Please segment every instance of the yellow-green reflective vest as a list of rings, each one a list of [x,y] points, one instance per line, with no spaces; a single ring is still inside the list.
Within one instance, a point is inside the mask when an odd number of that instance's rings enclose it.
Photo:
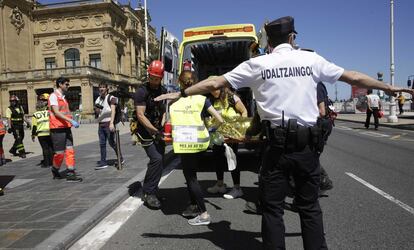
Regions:
[[[240,116],[231,105],[230,106],[227,100],[225,104],[224,104],[219,100],[215,100],[213,106],[221,115],[223,119],[227,120],[227,118],[230,118]]]
[[[37,136],[48,136],[50,135],[49,124],[49,114],[48,110],[45,110],[41,111],[37,111],[33,113],[32,121],[32,125],[35,126],[36,126],[36,132]]]
[[[198,95],[181,98],[170,107],[170,114],[172,129],[173,148],[175,153],[195,153],[203,151],[207,149],[209,145],[209,134],[201,117],[201,113],[204,106],[206,97]]]

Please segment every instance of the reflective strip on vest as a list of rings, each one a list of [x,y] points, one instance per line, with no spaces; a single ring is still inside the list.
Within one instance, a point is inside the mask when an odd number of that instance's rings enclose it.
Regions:
[[[63,128],[68,128],[73,127],[71,123],[65,120],[59,118],[55,116],[54,112],[52,110],[50,103],[50,101],[48,101],[49,115],[49,124],[50,129]],[[57,93],[56,92],[52,94],[54,94],[57,96],[58,104],[58,108],[61,113],[66,117],[70,119],[72,119],[72,115],[69,109],[69,106],[66,100],[61,96]]]
[[[206,97],[199,95],[182,98],[170,106],[170,115],[172,127],[172,136],[174,153],[195,153],[204,151],[208,148],[210,139],[209,138],[209,134],[201,117],[201,113],[204,106]]]

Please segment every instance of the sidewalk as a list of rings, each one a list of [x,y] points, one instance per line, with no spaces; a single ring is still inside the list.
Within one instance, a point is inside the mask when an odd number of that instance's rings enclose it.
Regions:
[[[383,126],[384,127],[389,127],[393,128],[410,130],[414,130],[414,112],[406,112],[402,115],[398,115],[398,122],[396,123],[391,123],[387,122],[387,115],[389,114],[385,114],[385,116],[379,120],[379,127]],[[365,123],[366,115],[365,113],[357,114],[340,114],[342,113],[338,114],[337,120],[341,121],[345,121],[359,123],[363,124]],[[371,116],[371,126],[373,126],[374,119]]]
[[[100,157],[97,130],[97,124],[82,124],[79,129],[71,129],[74,135],[77,169],[83,179],[82,183],[68,183],[64,180],[53,180],[49,169],[41,168],[37,165],[42,158],[40,154],[41,150],[38,142],[34,143],[30,141],[30,131],[26,130],[25,146],[27,151],[31,152],[25,160],[17,157],[10,157],[8,151],[12,142],[12,136],[6,135],[5,143],[6,158],[11,158],[12,162],[0,167],[0,175],[15,175],[14,180],[5,188],[5,195],[0,197],[0,249],[16,249],[33,248],[38,245],[39,249],[63,249],[96,223],[114,207],[128,196],[128,186],[134,182],[142,180],[145,173],[147,158],[141,146],[132,146],[128,125],[120,126],[122,151],[126,162],[124,170],[117,170],[114,166],[98,171],[94,169]],[[108,158],[115,160],[116,156],[112,149],[107,146]]]

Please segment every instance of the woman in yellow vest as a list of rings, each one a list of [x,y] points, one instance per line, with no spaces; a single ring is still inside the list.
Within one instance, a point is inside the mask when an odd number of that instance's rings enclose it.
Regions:
[[[233,181],[233,187],[230,191],[226,193],[226,185],[224,182],[224,172],[227,168],[227,161],[225,157],[225,149],[224,145],[213,145],[213,152],[215,157],[217,182],[214,186],[208,188],[206,191],[213,194],[218,193],[224,194],[223,197],[227,199],[234,199],[242,196],[243,193],[240,187],[240,170],[237,166],[231,173]],[[211,92],[211,101],[214,107],[221,115],[225,121],[230,120],[236,116],[247,117],[247,110],[240,98],[232,92],[227,88],[223,88]],[[237,154],[238,148],[238,144],[231,144],[229,145],[233,150],[236,155]]]
[[[53,163],[53,148],[49,128],[49,113],[47,108],[48,102],[49,94],[45,93],[39,96],[39,100],[37,108],[37,111],[33,113],[32,122],[32,140],[34,143],[36,135],[37,136],[42,149],[43,156],[43,160],[41,164],[41,168],[48,168],[52,167]]]
[[[214,108],[206,97],[201,95],[194,96],[181,98],[170,106],[170,116],[172,127],[172,136],[174,153],[181,155],[181,162],[184,176],[186,181],[191,203],[189,207],[181,214],[186,217],[195,217],[187,221],[191,225],[209,225],[211,220],[210,216],[207,212],[202,191],[197,179],[197,168],[200,164],[203,152],[206,151],[209,145],[209,133],[204,124],[202,115],[205,110],[220,122],[223,122],[222,118]],[[196,81],[193,73],[189,70],[185,70],[180,75],[179,79],[181,91],[190,86]]]

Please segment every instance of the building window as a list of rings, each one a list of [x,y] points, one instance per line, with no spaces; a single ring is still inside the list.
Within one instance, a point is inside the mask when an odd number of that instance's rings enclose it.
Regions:
[[[117,73],[120,73],[118,74],[122,73],[122,66],[121,64],[122,60],[122,56],[123,55],[119,54],[117,56]]]
[[[53,57],[49,57],[51,58],[47,58],[43,59],[45,60],[45,69],[48,69],[46,70],[56,68],[55,58]]]
[[[89,57],[89,64],[91,67],[100,68],[101,68],[101,55],[99,54],[90,54]]]
[[[23,107],[25,115],[26,114],[28,114],[28,103],[27,94],[27,90],[15,90],[13,91],[9,91],[10,96],[15,95],[19,98],[19,104]]]
[[[80,54],[78,49],[76,49],[72,48],[65,51],[64,56],[65,54],[65,67],[76,67],[80,66]]]

